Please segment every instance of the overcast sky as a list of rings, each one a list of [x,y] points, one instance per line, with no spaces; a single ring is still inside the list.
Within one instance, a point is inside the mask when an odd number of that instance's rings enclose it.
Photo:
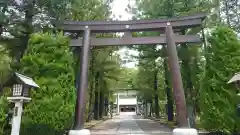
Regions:
[[[124,20],[130,20],[132,17],[133,16],[124,10],[127,8],[127,7],[130,1],[132,5],[133,4],[135,0],[114,0],[112,7],[112,11],[114,15],[118,17],[119,16],[120,16],[122,17],[117,19]]]
[[[132,18],[132,14],[128,13],[125,9],[126,9],[129,3],[129,2],[134,3],[135,0],[114,0],[114,2],[112,6],[112,9],[113,15],[111,15],[117,17],[118,20],[130,20]],[[129,56],[126,54],[130,54],[137,55],[137,52],[132,50],[123,49],[122,48],[119,52],[120,55],[122,60],[130,60]],[[123,66],[129,67],[130,68],[135,67],[136,62],[129,62]]]

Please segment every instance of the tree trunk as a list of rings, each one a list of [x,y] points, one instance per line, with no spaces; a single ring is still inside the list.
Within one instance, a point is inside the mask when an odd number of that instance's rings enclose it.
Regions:
[[[217,20],[219,25],[222,21],[221,16],[221,2],[220,1],[222,0],[216,0],[216,12],[218,19]]]
[[[229,14],[229,9],[228,0],[224,0],[225,9],[225,13],[228,26],[231,27],[230,21],[230,17],[231,17]]]
[[[2,96],[3,92],[3,86],[4,85],[0,84],[0,98]]]
[[[8,7],[7,5],[7,1],[3,2],[5,3],[1,3],[3,4],[1,12],[2,12],[2,14],[6,15],[5,14]],[[4,30],[3,27],[4,27],[1,23],[0,25],[0,34],[1,36]],[[6,19],[4,15],[4,18],[3,18],[5,22]]]
[[[87,122],[91,121],[92,117],[92,107],[93,93],[94,79],[92,79],[90,86],[89,96],[89,100],[88,103],[89,101],[88,108],[88,115]],[[91,73],[93,77],[94,75],[94,71],[93,66],[92,67],[91,71],[93,71]],[[94,60],[92,58],[91,63],[91,65],[93,65],[93,63]]]
[[[104,106],[104,94],[102,90],[100,90],[100,98],[99,111],[99,117],[102,118],[103,118]]]
[[[105,109],[104,108],[105,112],[104,116],[108,116],[109,108],[108,109],[109,101],[109,93],[106,97],[105,95],[105,103],[107,104],[104,105]]]
[[[195,97],[193,100],[193,103],[194,107],[192,107],[196,110],[194,110],[195,112],[195,116],[198,112],[200,115],[201,112],[199,104],[200,103],[199,100],[198,96],[199,94],[200,84],[196,85],[197,83],[194,84],[197,86],[194,86],[194,93],[192,94],[194,98]],[[193,63],[193,65],[197,66],[195,67],[197,71],[200,71],[198,64],[198,59],[196,58],[194,58]]]
[[[95,95],[94,110],[94,118],[95,120],[99,120],[99,72],[97,72],[95,76]]]
[[[239,9],[240,5],[240,1],[239,0],[235,0],[234,6],[236,7],[235,11],[233,11],[237,14],[236,15],[237,20],[236,18],[237,21],[236,26],[238,33],[240,32],[240,10]]]
[[[3,92],[3,82],[4,84],[3,79],[3,74],[0,70],[0,98]]]
[[[159,118],[159,105],[158,90],[158,80],[157,76],[158,72],[156,71],[154,75],[154,90],[155,94],[154,92],[154,97],[155,103],[154,101],[155,105],[154,103],[155,107],[155,114],[156,118]]]
[[[191,55],[190,57],[189,52],[187,45],[188,44],[182,44],[183,50],[184,48],[184,53],[185,57],[182,59],[184,74],[186,75],[183,75],[183,79],[186,80],[186,83],[184,87],[185,87],[185,96],[187,97],[186,102],[187,100],[188,116],[188,117],[190,121],[190,125],[192,128],[195,124],[196,126],[195,121],[195,117],[194,113],[196,109],[192,107],[194,107],[196,106],[192,104],[194,103],[192,99],[193,99],[193,83],[191,77],[191,71],[189,63],[190,63],[190,59]],[[186,34],[185,30],[183,30],[182,33],[184,35]]]
[[[164,62],[164,67],[165,73],[164,71],[165,77],[165,86],[167,98],[167,111],[168,121],[173,121],[174,116],[173,113],[173,104],[172,93],[171,89],[169,85],[171,84],[169,84],[168,75],[168,67],[167,60],[165,57]]]
[[[144,102],[144,117],[146,118],[148,115],[148,105],[146,99]]]
[[[88,114],[87,122],[91,121],[92,117],[92,106],[93,94],[94,84],[94,80],[95,79],[93,78],[90,85],[89,99]],[[92,67],[91,70],[91,75],[94,77],[94,70],[93,65],[94,59],[94,55],[92,55],[91,63],[90,63]]]
[[[24,36],[20,37],[21,41],[21,47],[19,51],[19,56],[17,56],[17,62],[21,62],[20,61],[24,54],[26,49],[27,49],[28,43],[30,36],[33,32],[33,17],[35,2],[33,1],[29,1],[27,4],[26,8],[25,9],[25,15],[24,26],[23,24],[24,30],[23,35]]]
[[[91,121],[92,119],[92,114],[93,108],[92,107],[93,93],[93,86],[89,86],[91,87],[90,90],[89,97],[89,101],[88,114],[87,122]],[[91,85],[93,85],[92,83]]]
[[[151,99],[150,106],[150,110],[149,117],[152,117],[153,111],[153,103]]]

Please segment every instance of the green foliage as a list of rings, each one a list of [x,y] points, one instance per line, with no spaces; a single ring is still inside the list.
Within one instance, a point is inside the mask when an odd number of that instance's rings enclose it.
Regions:
[[[67,38],[60,33],[56,35],[54,35],[47,33],[36,33],[31,36],[28,47],[24,56],[21,60],[21,73],[33,77],[35,81],[39,84],[40,88],[32,92],[32,102],[27,105],[24,111],[23,123],[24,125],[23,134],[28,134],[28,131],[32,131],[31,128],[35,128],[37,124],[38,125],[43,125],[38,127],[40,131],[42,126],[43,132],[39,133],[40,134],[50,135],[50,132],[44,132],[44,126],[50,127],[50,129],[59,131],[60,130],[66,129],[71,127],[71,125],[74,109],[75,100],[74,77],[73,62],[73,58],[72,54],[69,49],[69,43]]]
[[[192,14],[200,12],[205,12],[210,10],[211,5],[210,1],[192,0],[160,0],[162,1],[156,0],[150,0],[152,1],[146,0],[140,0],[142,1],[137,1],[138,13],[137,13],[139,17],[152,18],[163,18],[175,16],[180,16]],[[155,10],[158,9],[160,10]]]
[[[137,88],[136,85],[135,79],[136,81],[136,75],[138,70],[134,68],[131,68],[123,67],[122,66],[121,71],[119,75],[120,76],[118,81],[114,86],[117,90],[118,88],[121,89],[128,89]]]
[[[1,0],[0,3],[0,41],[7,43],[7,47],[11,56],[13,57],[13,61],[15,60],[18,62],[21,58],[26,50],[28,41],[31,34],[37,31],[42,31],[49,30],[50,23],[51,23],[50,19],[62,20],[67,18],[70,19],[72,11],[70,7],[75,4],[73,3],[80,0],[24,0],[20,2],[12,0],[12,1],[5,0]]]
[[[7,120],[6,115],[8,111],[8,103],[6,99],[6,98],[9,93],[9,89],[4,89],[3,86],[5,82],[6,82],[10,75],[10,63],[11,61],[6,50],[3,46],[0,45],[0,135],[5,135],[3,134],[7,131],[3,129],[7,126]]]
[[[235,130],[240,131],[239,120],[236,114],[236,106],[239,102],[239,98],[236,94],[236,89],[233,85],[227,84],[228,80],[235,74],[233,73],[240,71],[240,42],[237,38],[237,35],[230,29],[226,27],[222,26],[218,27],[214,30],[209,38],[210,45],[207,50],[207,66],[205,70],[205,75],[202,81],[202,85],[200,93],[201,101],[201,124],[205,129],[210,130],[215,130],[227,132],[231,132]]]
[[[93,54],[92,59],[94,60],[92,64],[89,65],[91,66],[90,68],[91,72],[94,72],[95,77],[97,73],[99,74],[98,78],[95,78],[95,80],[92,80],[94,84],[95,83],[98,81],[100,86],[97,88],[95,85],[95,91],[100,91],[104,92],[105,96],[106,96],[110,99],[107,100],[111,101],[116,100],[113,98],[112,91],[109,98],[108,96],[109,92],[113,90],[118,87],[121,81],[122,76],[122,72],[120,62],[121,62],[118,54],[116,53],[117,49],[117,48],[112,47],[108,47],[106,48],[96,49],[92,52]]]
[[[11,61],[9,56],[8,55],[7,50],[4,48],[5,47],[0,45],[0,93],[1,93],[3,89],[3,85],[7,80],[9,76],[10,70],[11,70],[10,67],[10,63]]]
[[[0,98],[0,135],[5,135],[6,131],[7,132],[4,128],[8,126],[9,126],[7,122],[9,122],[7,119],[7,118],[6,114],[8,113],[8,109],[9,105],[8,107],[7,95],[11,94],[10,93],[10,89],[4,89],[3,93],[2,91],[2,96]]]
[[[73,4],[71,8],[72,14],[70,18],[70,19],[75,20],[81,20],[79,21],[86,20],[100,20],[108,18],[111,12],[110,11],[110,4],[112,0],[90,0],[86,1],[82,0],[73,0]]]

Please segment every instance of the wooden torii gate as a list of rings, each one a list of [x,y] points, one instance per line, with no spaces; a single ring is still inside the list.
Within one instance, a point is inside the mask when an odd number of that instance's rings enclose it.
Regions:
[[[73,130],[79,130],[83,129],[84,121],[85,101],[85,97],[88,84],[88,63],[90,48],[90,46],[108,46],[131,45],[143,45],[156,44],[167,45],[168,60],[170,68],[172,82],[173,82],[174,97],[176,105],[177,115],[177,120],[182,128],[183,127],[187,126],[187,112],[184,92],[181,74],[179,65],[177,52],[176,48],[176,44],[187,43],[197,43],[201,42],[201,38],[197,35],[181,35],[180,31],[185,30],[190,28],[201,27],[202,23],[206,16],[205,14],[197,14],[195,15],[191,16],[154,20],[145,20],[123,21],[65,21],[62,23],[55,23],[57,27],[65,32],[76,33],[82,33],[83,37],[80,37],[71,41],[71,46],[76,47],[81,47],[81,60],[79,72],[80,76],[77,87],[77,98],[75,112],[75,118]],[[124,36],[120,38],[97,38],[92,35],[92,33],[109,33],[111,32],[125,32]],[[139,31],[156,31],[164,34],[163,36],[147,37],[132,37],[132,32],[137,32]]]

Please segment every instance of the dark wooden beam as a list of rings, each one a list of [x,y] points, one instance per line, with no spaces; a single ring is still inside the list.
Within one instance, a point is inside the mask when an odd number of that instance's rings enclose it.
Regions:
[[[142,24],[126,25],[119,24],[119,25],[112,24],[106,25],[91,25],[87,26],[91,29],[92,32],[97,33],[117,32],[122,32],[129,31],[133,32],[140,31],[163,31],[166,26],[166,22],[160,22],[158,23],[146,23]],[[191,28],[200,26],[202,24],[202,20],[200,19],[196,19],[192,20],[186,20],[171,22],[173,25],[174,29]],[[66,24],[58,28],[62,29],[67,32],[72,32],[83,31],[85,28],[85,26],[68,24]]]
[[[171,22],[173,29],[191,28],[202,25],[202,20],[207,16],[204,14],[199,14],[197,15],[189,16],[185,17],[181,17],[165,19],[151,20],[145,20],[125,21],[85,21],[81,22],[71,21],[65,21],[61,23],[60,22],[56,22],[54,23],[58,28],[63,30],[65,31],[72,32],[83,31],[87,25],[91,30],[91,32],[98,33],[98,32],[102,33],[107,32],[118,32],[133,31],[131,32],[138,31],[164,31],[164,30],[166,26],[166,22]]]
[[[166,36],[158,36],[154,37],[143,37],[127,38],[129,37],[123,38],[99,38],[91,37],[90,41],[90,45],[93,46],[108,46],[131,45],[139,45],[156,44],[166,44]],[[175,39],[176,43],[197,43],[201,42],[201,40],[200,36],[196,35],[175,35]],[[79,39],[75,39],[71,40],[71,46],[82,46],[82,40],[80,37]]]
[[[64,21],[64,24],[75,25],[83,26],[90,25],[112,25],[110,24],[117,25],[129,25],[138,24],[155,23],[163,22],[167,22],[171,21],[170,22],[186,20],[199,19],[205,19],[206,15],[205,13],[201,13],[197,14],[188,16],[175,17],[166,19],[162,19],[146,20],[137,20],[121,21]]]

